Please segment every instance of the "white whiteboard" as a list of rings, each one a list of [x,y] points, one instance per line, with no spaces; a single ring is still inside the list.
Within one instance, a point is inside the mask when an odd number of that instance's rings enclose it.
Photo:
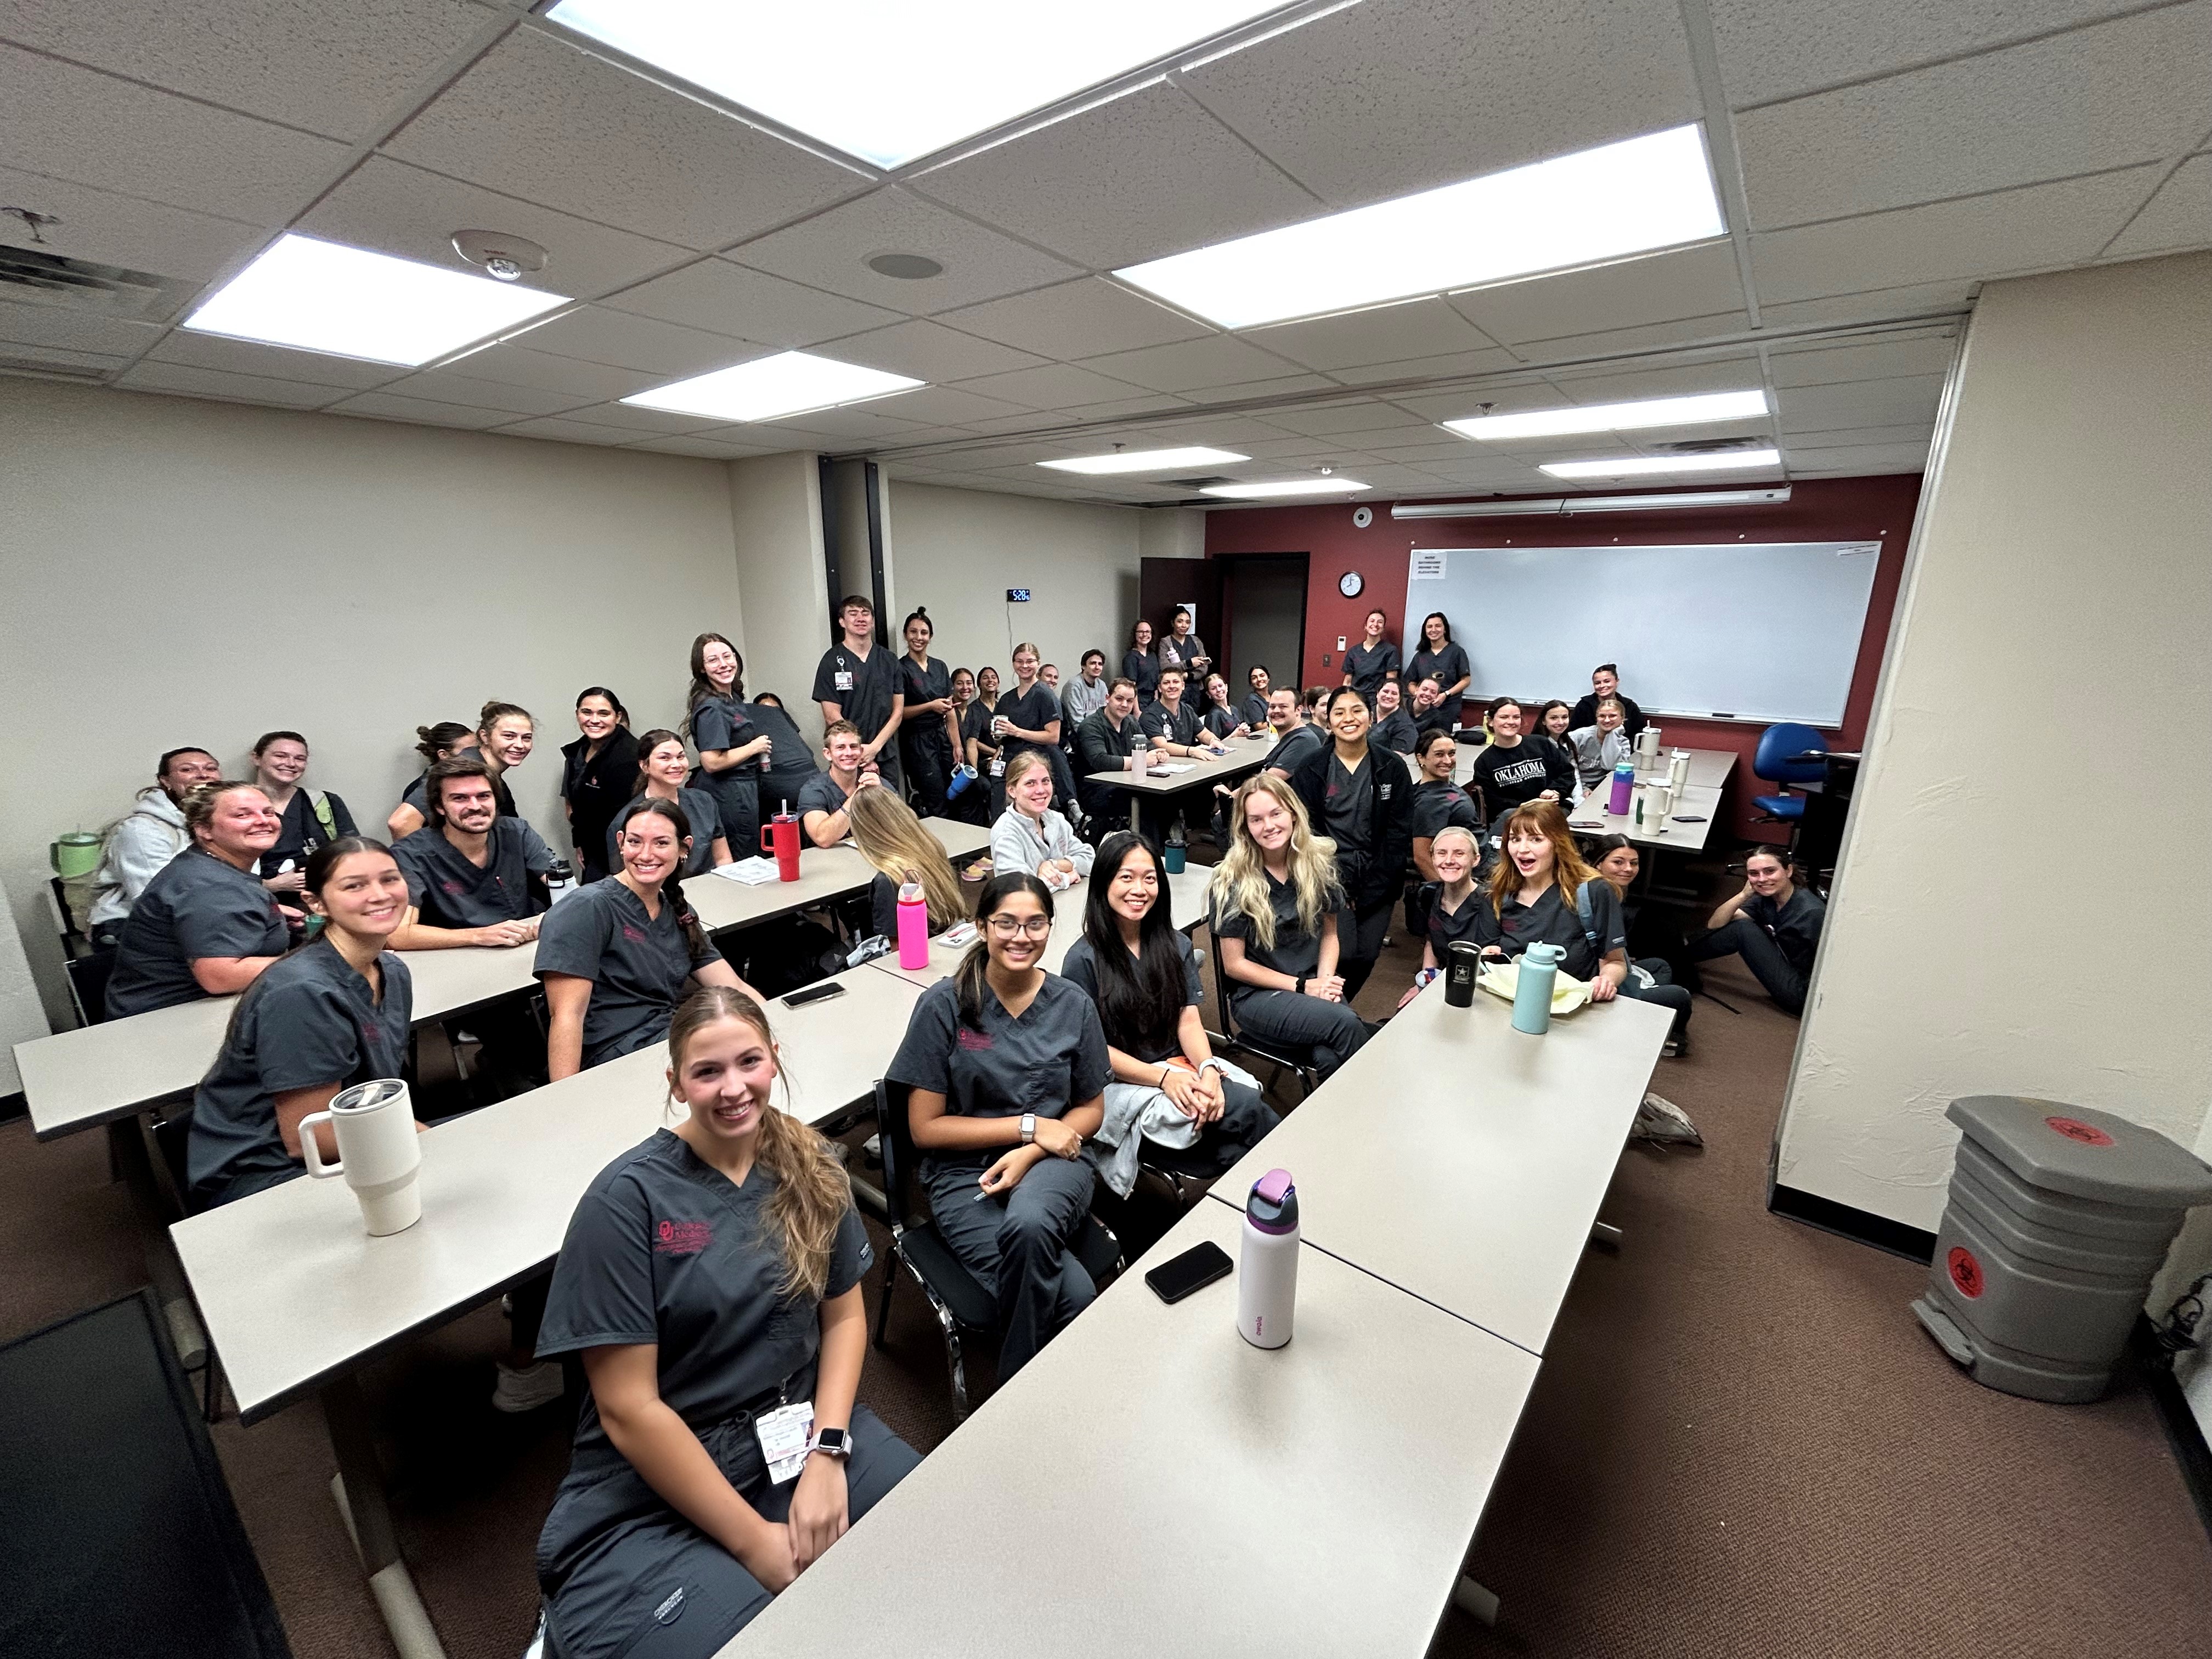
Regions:
[[[1573,701],[1590,690],[1590,671],[1601,661],[1619,663],[1623,690],[1650,714],[1839,726],[1844,714],[1879,558],[1879,542],[1737,544],[1413,550],[1408,569],[1405,647],[1410,652],[1425,614],[1442,611],[1472,661],[1469,699],[1504,695]]]

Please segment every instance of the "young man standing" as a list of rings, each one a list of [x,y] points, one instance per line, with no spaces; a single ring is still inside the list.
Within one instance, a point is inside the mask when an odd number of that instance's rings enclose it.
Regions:
[[[873,761],[896,781],[896,749],[893,740],[901,721],[904,695],[890,652],[874,642],[875,614],[868,598],[849,594],[840,605],[841,640],[821,658],[812,691],[826,726],[849,720],[862,736],[866,760]]]

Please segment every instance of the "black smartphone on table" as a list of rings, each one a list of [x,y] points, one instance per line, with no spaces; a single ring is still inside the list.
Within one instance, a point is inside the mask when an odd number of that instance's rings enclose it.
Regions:
[[[1145,1281],[1164,1303],[1171,1304],[1229,1274],[1234,1267],[1229,1255],[1217,1243],[1206,1240],[1146,1273]]]
[[[791,994],[782,999],[785,1007],[793,1009],[842,995],[845,987],[834,981],[826,981]]]

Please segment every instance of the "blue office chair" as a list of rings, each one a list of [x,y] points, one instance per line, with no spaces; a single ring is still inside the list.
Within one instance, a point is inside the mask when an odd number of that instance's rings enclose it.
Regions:
[[[1826,743],[1816,730],[1801,723],[1781,723],[1766,727],[1759,742],[1752,766],[1755,777],[1784,786],[1818,782],[1826,775]],[[1805,796],[1778,793],[1754,795],[1754,804],[1771,820],[1795,822],[1802,818],[1805,809]]]

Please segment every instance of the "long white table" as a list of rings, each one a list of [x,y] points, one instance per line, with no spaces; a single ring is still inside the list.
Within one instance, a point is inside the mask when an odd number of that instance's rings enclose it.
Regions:
[[[1055,896],[1053,927],[1042,964],[1048,973],[1059,973],[1070,947],[1082,937],[1085,898],[1085,885],[1081,884]],[[1210,867],[1194,866],[1168,878],[1171,921],[1177,928],[1188,933],[1206,921]],[[924,987],[954,974],[968,947],[950,945],[940,936],[932,939],[929,962],[924,967],[909,969],[900,967],[896,952],[872,959],[867,965]]]
[[[1174,796],[1190,790],[1209,789],[1215,783],[1236,783],[1264,764],[1276,741],[1272,730],[1263,735],[1223,740],[1230,752],[1221,758],[1168,757],[1158,763],[1183,769],[1157,776],[1151,772],[1106,771],[1085,775],[1085,780],[1125,790],[1131,794],[1131,828],[1136,828],[1139,796]]]
[[[1570,813],[1570,826],[1578,836],[1624,835],[1639,846],[1693,854],[1703,851],[1719,819],[1721,790],[1687,784],[1666,818],[1655,825],[1637,826],[1632,814],[1611,814],[1607,786],[1601,784]]]
[[[159,1102],[191,1092],[216,1058],[236,997],[210,998],[17,1043],[13,1048],[37,1139],[50,1139],[127,1118]],[[864,890],[875,872],[854,848],[804,849],[799,881],[750,886],[712,875],[688,878],[684,892],[711,932],[749,926]],[[402,953],[413,977],[415,1024],[441,1020],[535,986],[533,944],[505,950],[473,947]],[[946,819],[925,820],[951,857],[965,857],[988,848],[988,830]]]
[[[1301,1251],[1294,1340],[1279,1351],[1252,1348],[1234,1330],[1234,1275],[1168,1307],[1143,1284],[1143,1270],[1206,1238],[1237,1255],[1239,1217],[1222,1206],[1201,1203],[723,1650],[724,1658],[847,1659],[879,1638],[906,1659],[971,1659],[980,1655],[1217,1659],[1243,1654],[1419,1656],[1431,1639],[1538,1369],[1537,1358],[1314,1249]]]

